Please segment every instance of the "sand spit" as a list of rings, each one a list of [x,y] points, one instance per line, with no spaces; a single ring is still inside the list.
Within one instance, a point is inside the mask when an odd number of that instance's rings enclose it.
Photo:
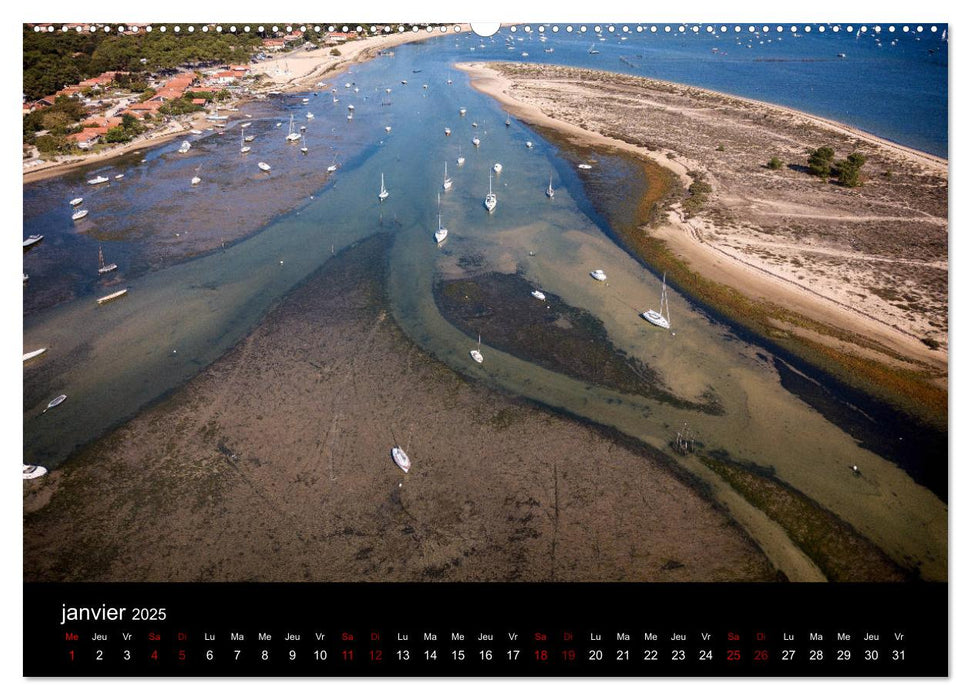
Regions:
[[[63,580],[86,581],[514,581],[723,581],[773,580],[775,572],[753,542],[725,515],[649,452],[620,444],[596,429],[471,384],[417,349],[394,324],[375,280],[383,278],[386,240],[377,236],[338,256],[288,298],[247,338],[180,391],[83,450],[44,480],[25,482],[24,581]],[[406,476],[388,454],[396,438],[408,450],[414,466]]]
[[[938,386],[946,386],[948,293],[947,222],[948,162],[839,124],[782,107],[662,81],[560,66],[459,64],[472,78],[473,86],[499,100],[509,111],[526,122],[555,129],[578,144],[622,149],[651,159],[675,173],[685,189],[699,176],[713,188],[699,214],[690,217],[678,201],[668,212],[667,220],[649,230],[700,275],[740,290],[752,298],[769,300],[813,319],[858,334],[883,347],[876,354],[887,363],[936,375]],[[850,189],[809,176],[805,171],[807,149],[829,144],[840,159],[855,151],[867,156],[864,187]],[[785,164],[781,170],[770,170],[765,163],[775,155]],[[874,349],[838,348],[870,357]],[[803,333],[802,329],[786,328],[785,332]]]

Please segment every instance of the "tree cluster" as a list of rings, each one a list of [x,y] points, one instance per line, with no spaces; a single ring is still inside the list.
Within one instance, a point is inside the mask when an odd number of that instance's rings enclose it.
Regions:
[[[840,185],[848,187],[857,187],[863,184],[861,173],[862,168],[866,161],[866,157],[857,152],[852,153],[843,160],[834,161],[835,153],[831,147],[819,147],[809,153],[808,161],[808,169],[810,173],[822,178],[834,177]]]

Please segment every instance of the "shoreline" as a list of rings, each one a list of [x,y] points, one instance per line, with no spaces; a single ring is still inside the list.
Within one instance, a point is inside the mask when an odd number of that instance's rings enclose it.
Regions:
[[[378,51],[403,44],[426,40],[441,33],[417,32],[403,32],[395,34],[374,36],[354,41],[336,48],[347,50],[339,56],[330,56],[331,47],[320,47],[311,51],[297,49],[252,65],[255,74],[263,73],[269,80],[270,89],[277,89],[283,92],[297,92],[313,88],[317,82],[336,75],[352,66],[366,62],[376,57]],[[72,160],[64,161],[51,161],[23,171],[23,185],[63,175],[77,169],[124,155],[137,150],[152,148],[172,140],[194,128],[211,126],[204,118],[203,112],[200,117],[191,119],[188,124],[176,119],[159,131],[118,146],[79,156],[71,156]],[[310,70],[285,80],[276,79],[268,72],[272,66],[292,61],[301,64],[311,64]],[[245,104],[260,99],[252,96],[243,96],[225,103],[226,107],[240,107]],[[462,24],[462,31],[468,31],[470,26]]]
[[[638,227],[644,242],[659,241],[677,261],[695,275],[722,286],[741,291],[753,301],[767,302],[800,314],[814,323],[858,335],[863,340],[882,346],[883,351],[839,338],[826,337],[823,343],[829,350],[844,351],[850,346],[867,361],[879,356],[880,362],[896,368],[913,364],[942,376],[941,380],[930,380],[946,391],[947,350],[930,348],[917,334],[894,325],[892,318],[882,318],[864,303],[848,303],[837,296],[832,288],[804,283],[754,256],[746,256],[723,242],[720,227],[703,220],[703,214],[695,218],[686,217],[679,202],[674,202],[655,225]],[[698,162],[668,150],[669,143],[642,145],[618,138],[595,130],[581,114],[571,114],[588,129],[547,113],[527,96],[511,94],[516,78],[482,62],[461,62],[454,65],[468,74],[473,88],[497,100],[503,108],[531,125],[551,130],[577,146],[606,148],[625,153],[670,172],[685,191],[693,181],[692,173],[711,173]],[[947,161],[835,122],[787,108],[694,87],[646,78],[635,78],[667,90],[731,101],[734,106],[755,106],[789,119],[797,119],[821,129],[834,130],[885,150],[924,169],[947,173]],[[586,85],[579,85],[580,80],[553,73],[551,77],[526,75],[524,90],[534,89],[546,98],[574,89],[578,95]],[[822,333],[777,322],[780,332],[798,336],[807,346],[821,341]],[[556,66],[564,72],[584,70]],[[499,66],[523,67],[514,63],[504,63]]]

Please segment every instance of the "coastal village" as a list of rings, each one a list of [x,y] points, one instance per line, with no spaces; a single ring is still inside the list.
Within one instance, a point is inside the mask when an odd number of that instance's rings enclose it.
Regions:
[[[267,61],[273,56],[325,48],[329,55],[340,56],[339,46],[367,35],[366,28],[336,27],[317,36],[319,44],[312,41],[307,29],[292,27],[290,32],[279,31],[264,37],[248,64],[209,62],[136,75],[129,71],[108,71],[64,87],[51,94],[31,101],[24,96],[23,115],[35,115],[32,123],[43,127],[45,111],[57,110],[79,118],[67,124],[57,124],[63,139],[51,148],[50,129],[25,130],[23,169],[25,174],[48,169],[54,165],[75,164],[96,155],[103,157],[120,153],[133,143],[143,144],[171,137],[194,128],[219,126],[242,99],[260,99],[273,92],[277,82],[289,76],[286,61],[282,69],[276,64],[275,76],[268,75]],[[146,25],[125,27],[124,33],[136,35],[150,31]],[[101,29],[100,25],[68,25],[67,30],[89,31]],[[35,31],[62,31],[62,25],[33,25]]]

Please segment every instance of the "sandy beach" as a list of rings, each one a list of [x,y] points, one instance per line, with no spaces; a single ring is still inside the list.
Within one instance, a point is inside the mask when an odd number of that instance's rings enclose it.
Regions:
[[[672,202],[664,220],[643,233],[660,241],[695,274],[743,292],[752,299],[769,301],[823,325],[812,328],[775,319],[777,333],[904,372],[917,373],[935,391],[947,388],[947,290],[947,161],[796,110],[657,80],[557,66],[466,63],[458,65],[470,75],[474,87],[498,100],[511,113],[529,124],[552,129],[574,144],[620,150],[660,165],[677,177],[684,197],[695,178],[702,177],[712,188],[704,207],[694,216],[687,215],[680,200]],[[865,186],[851,189],[820,181],[804,172],[807,149],[830,144],[840,158],[855,150],[867,156]],[[764,163],[775,154],[788,166],[772,172]]]
[[[79,452],[45,479],[24,483],[24,581],[341,581],[748,581],[775,580],[776,572],[749,537],[668,458],[592,427],[469,382],[415,347],[394,324],[378,282],[388,240],[376,236],[338,255],[278,307],[250,336],[179,391]],[[396,440],[407,449],[414,465],[406,475],[392,461],[389,453]]]

